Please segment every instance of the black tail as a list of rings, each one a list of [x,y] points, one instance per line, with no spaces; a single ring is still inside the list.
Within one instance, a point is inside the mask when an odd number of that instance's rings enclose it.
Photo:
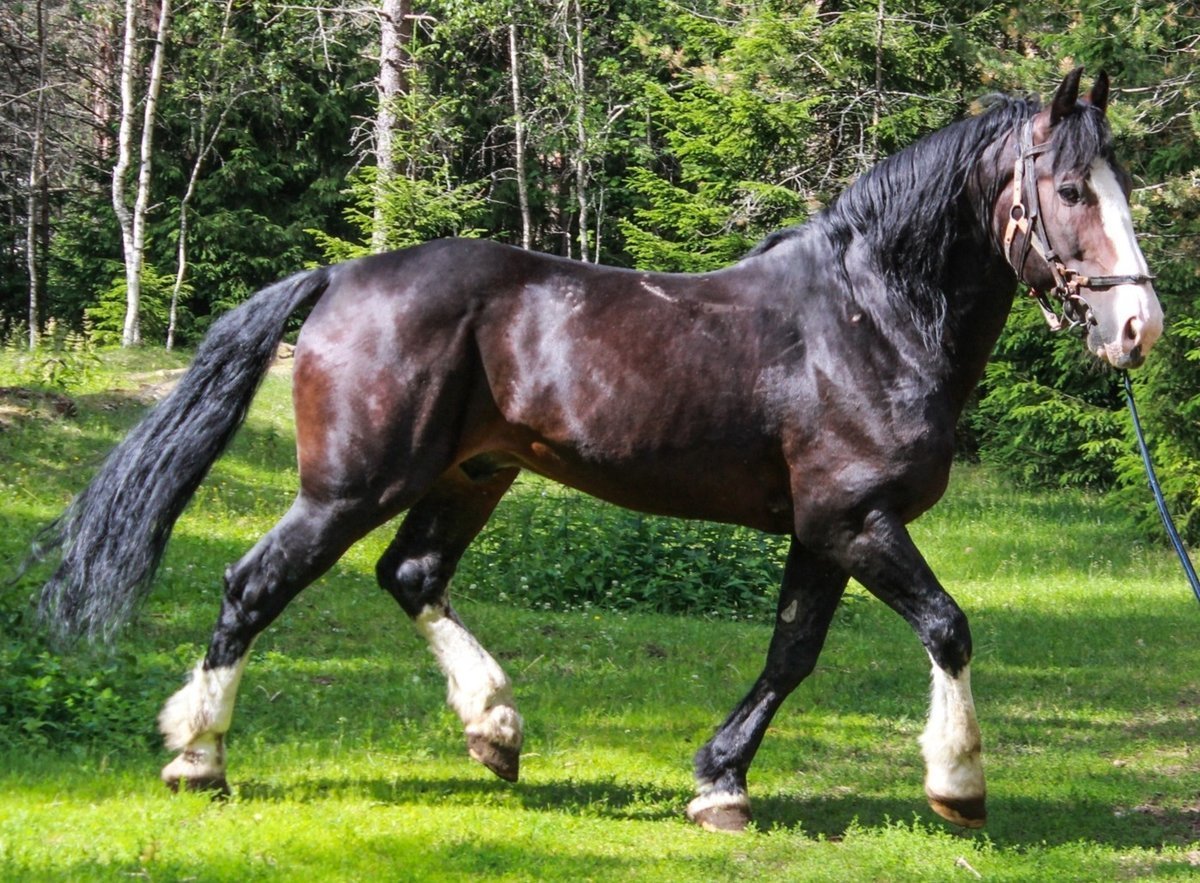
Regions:
[[[57,569],[41,591],[39,612],[60,636],[108,637],[128,620],[147,592],[176,521],[210,468],[239,428],[277,349],[289,315],[324,293],[329,281],[328,269],[320,269],[296,275],[265,289],[215,323],[198,350],[195,360],[171,394],[154,408],[111,453],[91,482],[37,539],[34,554],[38,559],[57,551],[60,557]]]

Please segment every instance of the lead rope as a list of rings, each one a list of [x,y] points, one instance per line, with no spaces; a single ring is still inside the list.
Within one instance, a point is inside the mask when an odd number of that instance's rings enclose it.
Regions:
[[[1183,543],[1169,513],[1163,493],[1151,461],[1147,445],[1134,400],[1133,391],[1128,372],[1122,371],[1121,374],[1140,452],[1142,457],[1148,479],[1159,513],[1196,598],[1200,602],[1200,583]]]

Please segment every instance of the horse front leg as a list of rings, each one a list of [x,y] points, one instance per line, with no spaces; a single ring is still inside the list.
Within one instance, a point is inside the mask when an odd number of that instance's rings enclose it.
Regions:
[[[511,684],[505,672],[461,621],[448,600],[447,587],[462,554],[481,528],[519,471],[514,468],[477,472],[473,477],[458,467],[442,477],[410,510],[397,534],[377,566],[378,583],[395,597],[425,638],[447,680],[447,701],[463,723],[469,755],[506,781],[517,781],[524,723],[515,708]]]
[[[774,629],[764,669],[745,698],[694,758],[697,795],[688,805],[687,816],[709,831],[742,831],[752,818],[747,788],[747,773],[768,725],[785,699],[813,670],[833,616],[848,581],[845,571],[826,559],[814,554],[793,538],[784,575]]]
[[[926,767],[925,790],[930,806],[936,813],[954,824],[969,828],[981,828],[986,820],[986,791],[982,760],[982,741],[971,692],[969,666],[965,663],[955,677],[934,661],[932,667],[932,692],[928,722],[920,740]]]
[[[971,636],[966,616],[936,578],[913,543],[903,523],[887,512],[875,511],[864,520],[862,528],[844,549],[846,567],[864,586],[907,620],[922,641],[932,661],[932,693],[928,722],[920,741],[926,766],[925,792],[932,809],[946,820],[968,828],[982,827],[986,820],[986,790],[982,759],[982,742],[970,685]]]

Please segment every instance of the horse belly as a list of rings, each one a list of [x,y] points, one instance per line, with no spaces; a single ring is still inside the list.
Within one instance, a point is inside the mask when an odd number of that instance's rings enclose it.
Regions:
[[[514,462],[542,476],[624,508],[650,514],[737,524],[777,534],[789,534],[793,531],[792,506],[785,463],[762,453],[749,457],[745,450],[706,448],[658,452],[609,459],[590,456],[578,450],[540,438],[526,437],[520,443],[505,445],[504,455]]]

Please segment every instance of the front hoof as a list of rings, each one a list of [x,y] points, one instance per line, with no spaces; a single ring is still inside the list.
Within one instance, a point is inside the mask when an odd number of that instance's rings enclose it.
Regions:
[[[985,795],[973,798],[948,798],[939,796],[931,792],[927,792],[927,797],[929,804],[933,811],[946,820],[954,824],[965,828],[976,829],[982,828],[986,822],[987,816]]]
[[[687,809],[687,817],[705,830],[723,833],[743,833],[752,819],[748,799],[745,794],[710,793],[699,795],[690,802]]]
[[[518,781],[519,773],[520,749],[493,742],[478,734],[469,734],[467,739],[469,755],[473,759],[481,763],[499,777],[510,782]]]

